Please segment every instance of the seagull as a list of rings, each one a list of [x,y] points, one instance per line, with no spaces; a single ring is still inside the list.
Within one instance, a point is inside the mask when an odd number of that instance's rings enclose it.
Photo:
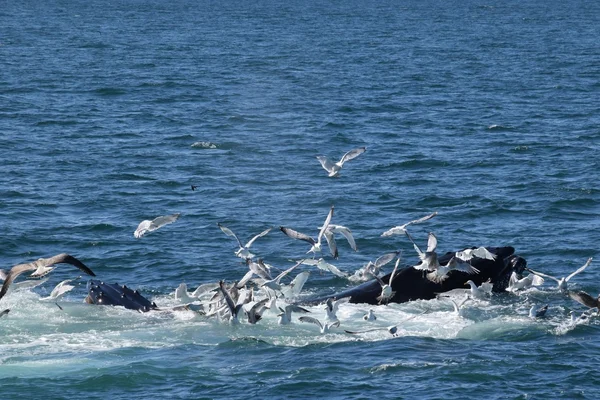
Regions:
[[[219,223],[217,223],[218,226],[226,235],[234,237],[238,241],[239,249],[235,253],[235,255],[241,258],[246,259],[250,259],[254,257],[254,254],[250,253],[249,249],[256,239],[264,236],[270,232],[273,228],[269,228],[260,233],[255,236],[244,245],[242,243],[236,234],[228,228],[224,226]]]
[[[568,291],[567,290],[567,284],[569,280],[579,273],[585,270],[591,263],[593,258],[591,256],[583,266],[579,268],[575,271],[566,277],[567,278],[563,277],[559,279],[555,277],[549,275],[534,271],[527,267],[525,269],[534,274],[540,276],[544,278],[552,279],[558,283],[558,289],[564,292]]]
[[[315,266],[321,270],[330,272],[340,277],[347,277],[347,274],[339,270],[337,267],[330,263],[326,262],[323,258],[316,259],[318,260],[312,259],[306,259],[302,260],[302,264],[308,265]]]
[[[471,264],[455,256],[453,256],[446,265],[439,265],[434,271],[429,273],[426,275],[429,280],[436,283],[441,283],[447,278],[449,273],[453,270],[461,271],[470,274],[479,273],[480,271],[472,266]]]
[[[264,298],[253,305],[249,310],[245,310],[247,317],[248,323],[252,324],[256,324],[261,318],[263,313],[266,308],[266,304],[269,300],[268,298]]]
[[[15,283],[11,285],[11,290],[24,289],[30,289],[41,285],[45,283],[49,278],[45,277],[41,279],[29,279],[19,282]],[[4,270],[5,269],[0,269],[0,280],[4,281],[8,275],[8,271]]]
[[[535,305],[534,305],[530,308],[529,313],[529,318],[535,319],[538,318],[543,318],[545,315],[548,309],[548,305],[545,305],[541,308],[537,310]]]
[[[320,328],[320,332],[323,334],[329,333],[330,329],[334,327],[339,327],[340,325],[339,319],[334,322],[323,324],[317,319],[312,317],[305,316],[301,316],[300,318],[299,316],[299,321],[303,322],[316,324]]]
[[[29,276],[36,277],[40,277],[45,275],[54,269],[53,265],[63,263],[71,264],[87,274],[92,276],[96,276],[93,271],[76,258],[66,253],[62,253],[49,258],[41,258],[35,261],[29,263],[13,266],[7,275],[3,285],[0,291],[0,299],[6,294],[13,281],[21,274],[27,271],[35,271]]]
[[[424,252],[418,247],[410,235],[406,231],[405,233],[406,235],[413,244],[413,246],[418,254],[421,261],[421,263],[417,265],[413,266],[413,268],[420,270],[435,271],[439,266],[438,258],[436,251],[437,243],[437,237],[431,231],[428,236],[428,241],[427,250]]]
[[[374,313],[373,309],[369,309],[367,313],[367,314],[364,315],[363,318],[365,321],[373,321],[377,319]]]
[[[310,274],[310,271],[303,271],[297,275],[290,283],[290,284],[282,286],[281,292],[284,297],[290,299],[288,298],[293,298],[298,296],[302,290]]]
[[[590,308],[597,308],[600,312],[600,294],[596,299],[587,293],[583,291],[570,291],[569,296],[574,300]]]
[[[376,328],[369,329],[361,331],[353,331],[345,330],[346,333],[351,334],[359,334],[377,331],[386,330],[393,336],[395,337],[397,334],[398,330],[398,326],[421,315],[422,315],[429,311],[430,310],[426,310],[422,312],[411,316],[394,325],[388,327]]]
[[[330,248],[332,252],[334,258],[338,258],[337,244],[335,240],[334,234],[339,233],[343,235],[346,239],[353,250],[357,252],[357,247],[354,238],[350,229],[346,227],[341,225],[329,224],[327,228],[324,233],[325,237]]]
[[[484,247],[480,247],[472,249],[471,248],[462,250],[462,251],[455,252],[455,256],[461,260],[465,261],[469,261],[475,257],[485,259],[491,260],[495,260],[496,256],[490,252]]]
[[[544,283],[544,279],[540,276],[534,274],[530,274],[527,276],[521,279],[518,278],[518,274],[514,271],[509,279],[509,283],[505,291],[513,292],[513,293],[521,289],[527,289],[533,286],[539,286]]]
[[[493,286],[494,285],[490,282],[486,282],[482,283],[479,287],[471,280],[469,280],[464,284],[468,284],[470,285],[470,289],[471,295],[474,299],[485,299],[487,295],[491,293]]]
[[[387,284],[380,278],[376,275],[373,275],[378,282],[381,286],[382,290],[380,295],[376,298],[379,302],[380,305],[384,302],[387,304],[391,298],[396,294],[392,290],[392,286],[400,261],[400,257],[396,260],[395,266],[391,274]]]
[[[471,297],[467,295],[460,303],[457,303],[454,299],[450,299],[453,305],[455,313],[460,317],[464,317],[463,312],[463,308],[466,302],[471,300]]]
[[[279,307],[277,308],[282,312],[276,316],[278,316],[278,325],[286,325],[291,323],[291,318],[292,312],[296,312],[309,313],[310,311],[297,305],[289,304],[283,308]]]
[[[320,230],[319,234],[316,241],[311,237],[305,234],[301,233],[289,228],[281,226],[280,229],[285,235],[294,239],[304,240],[311,244],[311,249],[306,253],[312,252],[316,256],[316,252],[321,252],[322,237],[327,229],[333,215],[334,207],[335,206],[331,206],[330,210],[323,225]],[[332,255],[335,255],[335,251],[330,247]]]
[[[332,298],[328,298],[324,306],[325,309],[327,314],[326,319],[329,321],[337,321],[338,319],[337,315],[336,314],[338,310],[341,303],[346,303],[349,301],[349,297],[345,297],[347,298],[338,299]]]
[[[140,238],[147,233],[152,232],[156,230],[165,225],[170,224],[176,221],[179,217],[180,213],[164,216],[160,216],[152,220],[145,220],[140,223],[134,233],[134,238]]]
[[[48,297],[41,298],[40,300],[57,300],[61,297],[66,293],[72,290],[76,286],[69,284],[73,281],[81,278],[81,276],[77,277],[78,278],[64,280],[57,284]]]
[[[366,151],[366,147],[361,147],[351,150],[344,154],[339,162],[334,162],[325,156],[317,156],[317,158],[321,164],[324,169],[328,172],[328,177],[338,177],[344,163],[351,160],[355,158]]]
[[[409,225],[422,223],[432,218],[438,214],[439,213],[435,212],[433,213],[418,219],[409,222],[403,225],[397,226],[390,229],[381,234],[382,237],[388,237],[393,235],[404,234],[406,233],[406,229]]]
[[[229,321],[231,324],[235,324],[239,323],[238,316],[239,311],[243,308],[243,303],[236,305],[224,285],[224,281],[219,281],[219,288],[226,302],[227,307],[230,313]]]
[[[395,251],[386,253],[378,258],[373,262],[370,261],[365,265],[359,269],[351,276],[348,279],[352,281],[364,281],[372,279],[372,276],[378,275],[381,268],[386,265],[399,255],[401,253],[398,251]]]
[[[188,293],[187,288],[187,284],[185,283],[181,283],[176,289],[174,295],[175,299],[182,303],[190,303],[194,302],[198,300],[198,297],[193,296]]]
[[[281,279],[302,264],[302,260],[298,262],[293,266],[282,272],[276,277],[273,279],[269,280],[265,280],[260,286],[261,287],[267,287],[273,290],[278,290],[280,291],[282,287],[281,287],[280,283]]]

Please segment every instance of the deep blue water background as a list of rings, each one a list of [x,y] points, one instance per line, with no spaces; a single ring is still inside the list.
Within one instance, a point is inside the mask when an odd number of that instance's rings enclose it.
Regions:
[[[392,1],[366,2],[266,1],[232,2],[184,1],[8,1],[0,7],[0,249],[3,268],[66,251],[79,257],[103,279],[129,284],[160,303],[169,301],[176,285],[239,279],[246,269],[234,256],[235,243],[215,226],[220,221],[246,239],[270,226],[286,225],[307,233],[317,231],[331,204],[335,205],[334,222],[352,227],[360,251],[354,254],[342,240],[338,268],[350,272],[387,251],[403,249],[406,259],[417,258],[403,237],[380,238],[382,231],[436,210],[439,216],[411,231],[423,244],[430,229],[438,235],[440,252],[472,245],[512,245],[533,267],[562,277],[598,254],[600,216],[599,164],[600,110],[600,3],[591,1]],[[506,330],[511,312],[524,312],[517,303],[491,328],[481,317],[482,332],[465,334],[460,328],[443,335],[435,330],[452,320],[432,321],[395,340],[361,340],[341,334],[322,337],[303,326],[298,337],[294,327],[232,327],[195,318],[148,317],[117,310],[117,315],[83,306],[84,284],[63,300],[67,318],[54,305],[38,302],[58,281],[73,276],[73,269],[61,267],[34,293],[11,293],[0,302],[12,311],[0,321],[0,392],[4,398],[98,398],[268,398],[599,398],[599,328],[596,320],[559,335],[554,328],[569,310],[582,308],[551,291],[550,281],[539,296],[551,302],[551,325],[522,324]],[[306,247],[275,230],[255,243],[252,249],[277,266],[302,256]],[[360,145],[368,152],[345,165],[340,179],[329,179],[315,157],[322,154],[335,158]],[[137,241],[132,234],[141,220],[181,212],[180,220]],[[346,280],[313,272],[306,288],[319,293],[351,285]],[[596,295],[600,273],[594,264],[572,284]]]

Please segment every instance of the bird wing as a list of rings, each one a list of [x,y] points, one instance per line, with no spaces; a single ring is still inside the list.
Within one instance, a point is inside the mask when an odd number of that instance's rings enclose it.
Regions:
[[[436,248],[438,243],[437,238],[433,232],[430,232],[428,236],[428,241],[427,252],[431,252],[435,251]]]
[[[255,240],[266,235],[267,234],[272,230],[272,227],[271,227],[254,236],[251,240],[247,242],[245,247],[248,248],[253,244]]]
[[[366,147],[360,147],[349,151],[343,155],[339,163],[343,165],[346,162],[351,160],[357,157],[366,151]]]
[[[337,247],[337,244],[335,240],[333,232],[327,230],[324,232],[324,236],[326,239],[327,243],[332,255],[335,259],[337,259],[339,255]]]
[[[236,305],[233,301],[229,293],[225,287],[223,281],[219,281],[219,288],[225,300],[231,314],[233,316],[237,315],[237,311],[239,311],[239,309],[236,310]]]
[[[593,258],[591,257],[590,257],[583,266],[582,266],[565,278],[565,282],[566,280],[568,282],[572,277],[585,270],[591,263]]]
[[[316,244],[315,240],[311,237],[307,235],[294,230],[293,229],[281,226],[280,229],[284,234],[291,238],[296,239],[303,240],[308,242],[312,245],[314,246]]]
[[[282,278],[291,272],[295,269],[300,265],[302,264],[303,260],[298,261],[295,265],[280,273],[274,280],[275,280],[278,284]]]
[[[377,331],[387,330],[387,328],[373,328],[369,329],[360,331],[353,331],[345,330],[346,333],[355,335],[365,333]]]
[[[394,251],[385,254],[376,259],[375,263],[374,264],[376,268],[380,268],[392,261],[395,257],[397,257],[400,252],[398,251]]]
[[[598,299],[595,299],[587,293],[583,291],[570,291],[569,296],[574,300],[586,306],[591,308],[595,308],[599,306],[598,301]]]
[[[399,255],[395,264],[395,266],[390,276],[388,283],[389,286],[392,286],[392,283],[395,277],[401,259]]]
[[[426,221],[432,218],[438,214],[437,212],[434,212],[430,214],[415,220],[409,222],[404,225],[405,227],[414,224],[418,224]]]
[[[329,225],[333,215],[334,210],[334,206],[332,205],[330,209],[323,225],[320,230],[317,240],[319,244],[323,235],[327,229]]]
[[[339,270],[335,265],[329,263],[323,262],[326,264],[326,268],[335,275],[341,277],[347,277],[347,274]]]
[[[315,318],[307,316],[301,316],[300,318],[299,316],[299,321],[307,323],[312,323],[317,325],[321,330],[323,327],[320,321]]]
[[[219,223],[217,223],[218,226],[226,235],[234,237],[238,243],[238,244],[240,248],[244,247],[237,235],[230,229]]]
[[[558,283],[560,283],[560,280],[552,276],[539,272],[532,270],[528,267],[524,268],[527,270],[531,273],[542,277],[545,278],[551,279],[557,282]]]
[[[318,159],[322,166],[327,172],[331,173],[333,170],[335,163],[327,157],[325,156],[317,156],[316,158]]]
[[[160,216],[156,218],[153,220],[149,229],[151,231],[155,230],[165,225],[170,224],[174,222],[179,218],[180,214],[181,213],[177,213],[175,214],[164,216]]]
[[[479,273],[480,271],[469,263],[459,258],[452,257],[454,258],[454,262],[452,264],[453,269],[460,271],[465,272],[469,274]],[[449,260],[448,266],[452,261],[452,258],[450,262]]]
[[[406,230],[404,233],[411,242],[412,243],[415,250],[419,256],[420,259],[423,260],[425,254],[419,247],[415,242],[411,236]]]
[[[87,274],[92,276],[96,276],[94,272],[79,260],[72,256],[66,253],[62,253],[49,258],[41,258],[30,264],[34,264],[36,269],[40,266],[48,267],[52,266],[56,264],[64,263],[72,265],[76,267]],[[33,274],[32,274],[32,276],[38,276]]]
[[[349,244],[351,248],[355,251],[357,251],[357,246],[351,231],[349,228],[342,226],[337,226],[336,231],[340,233],[345,237]]]

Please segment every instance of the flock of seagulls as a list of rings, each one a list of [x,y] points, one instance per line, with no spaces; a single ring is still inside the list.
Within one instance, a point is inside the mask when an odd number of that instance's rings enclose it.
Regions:
[[[310,246],[305,255],[288,268],[282,269],[274,267],[255,255],[249,250],[255,241],[268,235],[274,229],[270,226],[244,243],[232,230],[220,223],[216,225],[224,234],[235,239],[238,247],[233,253],[244,261],[248,269],[239,281],[227,285],[224,281],[205,283],[191,293],[184,282],[176,288],[174,295],[176,300],[187,305],[196,305],[192,309],[208,318],[214,318],[237,326],[243,316],[249,325],[259,323],[267,311],[276,315],[278,325],[288,325],[294,323],[294,314],[304,314],[296,318],[298,322],[316,325],[321,334],[327,334],[341,327],[343,323],[336,314],[340,306],[349,300],[330,298],[323,304],[324,315],[322,319],[306,315],[314,312],[293,302],[300,297],[311,271],[301,271],[290,277],[302,265],[315,267],[323,273],[330,273],[354,283],[376,279],[381,287],[381,292],[377,299],[383,308],[394,298],[393,283],[401,263],[401,255],[399,251],[388,252],[362,266],[351,274],[342,271],[325,258],[339,259],[339,253],[335,235],[342,235],[353,251],[357,251],[357,245],[351,229],[345,226],[333,224],[334,206],[331,206],[315,238],[288,227],[280,226],[279,230],[289,238],[307,242]],[[483,247],[456,252],[445,265],[440,265],[437,254],[438,238],[433,232],[429,232],[426,249],[422,251],[408,231],[409,227],[427,222],[439,213],[435,212],[389,229],[380,234],[385,238],[401,234],[411,242],[420,262],[411,267],[424,272],[425,276],[433,282],[442,283],[454,270],[472,274],[480,272],[469,263],[474,257],[493,260],[495,256]],[[4,297],[17,277],[26,272],[32,272],[29,277],[38,279],[14,283],[14,286],[33,287],[40,284],[57,264],[70,264],[89,276],[95,276],[94,272],[76,258],[66,253],[62,253],[55,256],[13,266],[9,271],[0,270],[0,279],[4,280],[0,293],[0,300]],[[511,277],[507,291],[516,294],[541,285],[548,279],[556,281],[558,290],[584,306],[600,311],[600,296],[595,298],[582,291],[570,291],[567,287],[568,281],[591,265],[592,257],[585,264],[566,277],[558,278],[529,269],[529,275],[521,278],[515,274]],[[438,295],[438,300],[450,299],[457,317],[463,318],[467,304],[490,300],[492,285],[489,281],[478,287],[471,279],[464,283],[469,289],[458,289]],[[330,177],[338,177],[345,163],[354,159],[366,151],[364,146],[345,152],[339,161],[335,162],[324,156],[316,157]],[[181,215],[177,213],[142,221],[134,232],[134,237],[140,239],[147,234],[177,221]],[[427,312],[427,310],[387,327],[376,327],[360,331],[344,330],[348,334],[357,335],[384,330],[395,336],[402,324]],[[78,278],[61,281],[43,301],[56,301],[75,287],[72,282]],[[529,311],[529,318],[543,318],[548,310],[548,304],[538,309],[534,304]],[[395,259],[396,261],[388,282],[381,280],[382,269]],[[370,308],[362,317],[365,322],[376,324],[378,320],[374,309]],[[571,320],[576,322],[589,319],[589,314]],[[8,314],[10,310],[6,309],[0,312],[0,317]],[[323,254],[325,241],[330,254]]]

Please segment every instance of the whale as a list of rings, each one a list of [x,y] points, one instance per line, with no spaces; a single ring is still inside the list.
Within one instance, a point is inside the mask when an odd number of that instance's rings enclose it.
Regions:
[[[479,258],[474,258],[470,261],[471,265],[480,271],[476,274],[469,274],[459,271],[451,271],[443,282],[437,283],[429,280],[425,275],[425,271],[415,269],[411,266],[406,266],[398,270],[392,282],[392,289],[394,294],[387,302],[403,303],[415,300],[427,300],[434,299],[439,294],[455,289],[464,289],[468,288],[466,281],[471,280],[478,285],[490,281],[493,285],[492,292],[504,292],[508,286],[511,274],[515,272],[520,276],[527,264],[524,258],[514,254],[515,250],[511,245],[503,247],[485,247],[496,256],[494,260]],[[322,303],[331,298],[337,299],[348,298],[350,303],[362,303],[374,305],[380,304],[381,284],[375,279],[342,291],[300,300],[299,304],[314,305]],[[457,252],[449,252],[439,257],[439,264],[446,264]],[[388,284],[391,273],[380,278],[384,283]]]
[[[146,312],[158,309],[157,305],[144,297],[137,290],[133,290],[124,285],[120,285],[117,283],[108,283],[98,280],[90,280],[87,284],[88,294],[84,301],[89,304],[117,306],[122,306],[128,309],[136,310],[140,312]]]

